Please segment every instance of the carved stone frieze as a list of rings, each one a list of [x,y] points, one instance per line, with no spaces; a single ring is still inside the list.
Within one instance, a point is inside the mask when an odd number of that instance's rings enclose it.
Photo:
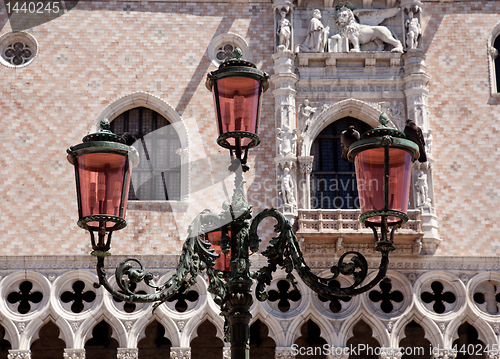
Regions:
[[[400,348],[391,348],[383,347],[382,349],[381,347],[380,357],[383,359],[400,359],[402,356],[402,352]]]
[[[293,348],[283,347],[276,347],[275,352],[275,358],[278,359],[294,359],[295,357],[295,355],[293,355]]]

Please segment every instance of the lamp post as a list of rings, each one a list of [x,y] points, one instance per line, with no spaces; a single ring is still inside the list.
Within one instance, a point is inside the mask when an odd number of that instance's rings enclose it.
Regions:
[[[220,307],[225,320],[225,334],[231,345],[231,359],[249,359],[249,324],[251,319],[250,308],[252,304],[251,286],[256,280],[256,297],[262,301],[267,299],[266,286],[271,283],[273,273],[280,267],[284,269],[291,284],[297,289],[293,273],[294,268],[307,286],[325,298],[350,297],[370,290],[385,277],[388,267],[388,253],[393,250],[394,230],[409,219],[405,214],[408,198],[411,162],[418,158],[418,146],[407,140],[402,132],[386,127],[386,117],[380,116],[381,126],[364,134],[362,139],[351,146],[348,156],[356,165],[362,212],[360,220],[373,230],[377,249],[382,255],[378,273],[370,282],[362,285],[368,274],[367,261],[361,253],[351,251],[343,254],[331,269],[331,278],[322,278],[313,274],[305,262],[297,239],[287,218],[275,209],[266,209],[253,218],[245,195],[243,173],[249,169],[246,163],[248,150],[259,144],[258,130],[261,96],[268,87],[268,75],[250,63],[239,58],[241,54],[235,53],[233,58],[208,75],[206,87],[213,92],[219,132],[218,144],[230,150],[232,161],[229,169],[235,173],[235,189],[231,204],[225,203],[220,214],[204,211],[195,218],[189,228],[176,271],[167,282],[157,286],[153,282],[153,275],[136,259],[128,258],[118,264],[115,275],[119,291],[108,282],[104,261],[109,254],[112,232],[127,226],[124,217],[131,169],[137,163],[136,154],[120,137],[109,132],[107,120],[101,123],[102,131],[84,138],[84,143],[68,149],[68,159],[75,167],[80,226],[90,232],[93,252],[97,259],[98,287],[102,286],[117,299],[132,303],[154,302],[154,309],[179,292],[185,292],[195,283],[198,272],[206,270],[209,281],[208,291],[214,295],[214,300]],[[258,251],[260,240],[257,234],[258,225],[268,216],[276,219],[275,230],[278,234],[262,254],[268,258],[267,265],[255,272],[250,272],[249,253]],[[157,291],[153,294],[134,294],[131,285],[142,281]],[[352,276],[352,286],[343,288],[328,285],[340,275]],[[94,240],[94,231],[98,231],[99,241]]]

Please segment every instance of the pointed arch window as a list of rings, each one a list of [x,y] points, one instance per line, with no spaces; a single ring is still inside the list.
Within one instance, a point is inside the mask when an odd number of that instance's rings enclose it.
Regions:
[[[351,117],[346,117],[332,123],[323,130],[315,139],[312,145],[311,154],[314,158],[313,166],[311,176],[311,203],[310,205],[312,209],[359,209],[359,203],[354,164],[349,162],[344,162],[341,158],[340,134],[351,125],[355,126],[356,130],[361,134],[370,129],[369,125],[361,121]]]
[[[132,172],[132,180],[129,195],[129,200],[179,200],[181,196],[181,158],[176,152],[181,146],[179,138],[174,128],[166,118],[153,110],[143,107],[137,107],[122,113],[111,122],[111,131],[121,135],[126,134],[129,144],[138,150],[140,157],[140,163]]]

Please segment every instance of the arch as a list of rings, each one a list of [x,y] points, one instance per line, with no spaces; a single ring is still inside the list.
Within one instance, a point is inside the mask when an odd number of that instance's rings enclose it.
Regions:
[[[309,312],[299,315],[292,321],[287,329],[286,337],[285,342],[286,343],[285,347],[291,347],[300,336],[301,338],[301,330],[303,325],[307,323],[308,320],[310,320],[316,324],[320,329],[320,336],[324,339],[329,343],[330,338],[329,333],[334,332],[331,323],[324,317],[320,315],[315,315]]]
[[[105,321],[112,329],[112,333],[111,338],[113,338],[117,341],[120,348],[126,347],[127,341],[127,332],[122,322],[117,318],[111,315],[107,316],[103,315],[100,317],[90,317],[82,323],[77,333],[81,335],[75,341],[75,348],[79,349],[84,348],[87,341],[92,338],[92,332],[95,326],[102,321]]]
[[[272,315],[262,316],[260,312],[258,314],[252,313],[252,319],[249,324],[250,326],[258,320],[259,320],[266,325],[269,331],[268,336],[273,339],[277,347],[284,346],[285,340],[284,332],[281,327],[279,322]],[[268,312],[263,311],[264,313]]]
[[[339,338],[339,342],[344,347],[350,338],[354,336],[353,331],[354,326],[361,320],[362,320],[371,327],[373,332],[372,336],[378,341],[381,347],[390,347],[390,339],[387,331],[384,325],[381,321],[376,319],[362,304],[357,311],[357,315],[353,315],[345,321],[340,331]]]
[[[301,148],[301,156],[309,156],[311,151],[311,147],[314,140],[321,132],[325,128],[331,123],[344,117],[353,117],[364,122],[373,127],[377,127],[379,124],[378,119],[382,111],[366,102],[351,98],[349,99],[345,99],[323,109],[321,113],[316,118],[306,133]],[[389,127],[397,128],[393,122],[389,121]]]
[[[486,46],[486,53],[488,61],[489,68],[490,90],[490,95],[493,97],[500,97],[499,89],[500,85],[497,80],[498,74],[496,73],[500,71],[500,59],[499,54],[500,50],[498,45],[495,49],[495,42],[500,35],[500,21],[491,31],[488,36]]]
[[[224,323],[222,317],[219,315],[213,315],[212,313],[208,313],[203,317],[199,316],[191,318],[186,324],[183,331],[187,334],[181,338],[181,347],[190,347],[192,340],[198,337],[197,329],[201,324],[207,320],[215,326],[216,330],[216,336],[219,338],[224,338],[224,329],[223,331]]]
[[[183,119],[173,107],[165,101],[155,95],[141,91],[128,94],[117,99],[106,106],[97,117],[90,128],[89,133],[99,131],[100,121],[105,118],[112,122],[116,117],[129,110],[138,107],[144,107],[152,110],[158,113],[164,117],[171,123],[179,138],[181,146],[178,152],[181,158],[181,179],[180,200],[187,200],[189,193],[189,148],[190,144],[189,137],[186,125]]]
[[[400,318],[395,324],[392,330],[391,341],[391,347],[399,347],[399,343],[406,337],[404,330],[407,324],[414,321],[424,329],[425,334],[424,338],[428,340],[431,343],[432,347],[444,348],[444,343],[443,336],[436,323],[427,316],[417,312],[411,312],[413,313],[408,313]]]
[[[480,317],[474,318],[470,316],[464,318],[458,316],[450,322],[447,327],[445,333],[445,343],[443,343],[449,347],[452,347],[455,340],[459,338],[458,334],[458,330],[461,325],[467,323],[473,327],[477,331],[478,335],[478,340],[482,341],[485,346],[489,345],[490,349],[494,345],[498,344],[497,336],[489,324]]]
[[[4,328],[5,332],[4,339],[9,341],[13,349],[14,348],[18,348],[20,344],[20,337],[16,327],[13,321],[3,316],[0,316],[0,320],[1,324],[0,325]]]
[[[146,327],[156,320],[164,327],[165,331],[165,335],[171,342],[173,347],[180,347],[180,342],[179,331],[175,323],[169,316],[162,312],[155,315],[146,315],[142,316],[134,323],[134,327],[130,331],[130,333],[136,333],[135,335],[131,335],[128,339],[128,347],[133,348],[137,347],[138,343],[147,335],[145,333]],[[139,331],[136,329],[140,328]]]

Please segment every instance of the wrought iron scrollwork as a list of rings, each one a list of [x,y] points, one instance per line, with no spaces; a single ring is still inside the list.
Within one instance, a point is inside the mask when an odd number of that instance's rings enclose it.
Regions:
[[[338,297],[351,297],[370,290],[385,277],[388,266],[388,251],[382,251],[382,257],[378,274],[368,283],[361,287],[357,287],[366,279],[368,272],[368,263],[362,254],[352,251],[344,253],[340,258],[337,265],[331,268],[332,276],[328,278],[322,278],[312,273],[310,268],[306,264],[302,254],[298,240],[292,230],[292,226],[286,217],[275,209],[267,209],[258,214],[252,222],[250,230],[251,241],[258,242],[257,227],[262,220],[267,217],[272,217],[276,219],[275,232],[280,233],[270,241],[270,245],[262,254],[268,258],[268,265],[253,274],[257,282],[256,295],[262,301],[267,299],[268,295],[264,288],[270,284],[272,279],[272,273],[276,271],[279,265],[287,273],[286,277],[296,289],[296,282],[292,272],[294,268],[305,284],[318,294],[328,299],[334,299]],[[327,285],[341,274],[353,277],[353,282],[351,286],[343,288]]]
[[[166,283],[157,287],[153,283],[153,274],[145,270],[144,266],[139,260],[131,258],[126,259],[118,264],[115,274],[117,284],[121,291],[116,290],[108,281],[104,263],[105,256],[98,256],[97,271],[99,282],[95,287],[103,286],[117,299],[132,303],[142,303],[155,302],[154,309],[172,297],[178,292],[185,293],[196,281],[197,274],[206,269],[209,279],[209,292],[214,294],[216,303],[221,304],[225,301],[226,292],[225,287],[225,280],[220,273],[214,269],[214,262],[219,256],[210,249],[211,244],[205,240],[204,234],[212,228],[218,228],[220,217],[210,212],[203,212],[194,219],[188,230],[189,235],[184,244],[176,271]],[[136,294],[131,291],[131,284],[142,282],[156,290],[154,294]]]

